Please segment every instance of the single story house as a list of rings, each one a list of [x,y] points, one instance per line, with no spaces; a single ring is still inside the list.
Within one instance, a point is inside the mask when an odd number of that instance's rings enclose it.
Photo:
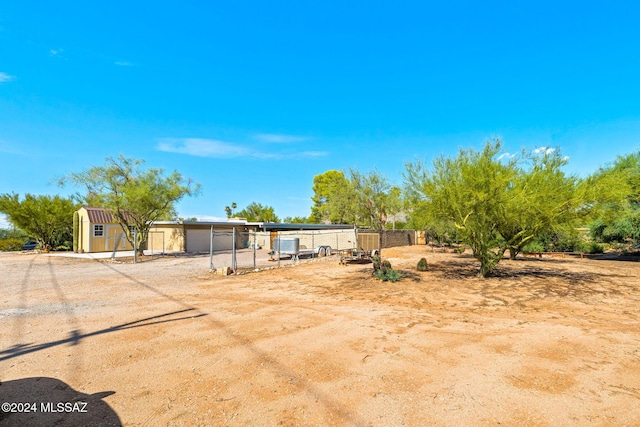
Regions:
[[[246,248],[255,243],[262,248],[271,249],[274,237],[299,237],[301,246],[311,248],[320,245],[328,245],[335,249],[339,249],[369,246],[360,240],[372,233],[357,233],[353,225],[343,224],[292,224],[257,222],[251,222],[241,218],[217,221],[155,221],[150,228],[147,243],[144,249],[159,253],[172,252],[209,252],[212,242],[214,251],[232,250],[234,240],[237,249]],[[116,245],[118,251],[134,250],[124,236],[124,231],[107,209],[84,206],[74,213],[74,249],[78,252],[111,252]],[[373,233],[376,240],[372,247],[379,248],[380,240],[377,233]]]
[[[217,221],[159,221],[152,224],[148,238],[147,249],[159,252],[175,251],[188,252],[208,252],[212,242],[214,251],[231,250],[233,246],[234,236],[234,229],[236,234],[236,248],[239,249],[248,246],[247,239],[243,237],[243,233],[257,231],[261,223],[247,221],[242,219],[237,220]],[[213,242],[211,240],[211,230],[215,231]]]

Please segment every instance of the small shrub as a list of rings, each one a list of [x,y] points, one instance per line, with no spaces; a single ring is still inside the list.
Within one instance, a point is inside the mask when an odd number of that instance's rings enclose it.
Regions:
[[[385,270],[381,269],[374,273],[375,277],[376,277],[381,280],[384,281],[396,282],[403,277],[403,274],[399,271],[391,269],[390,269]]]
[[[9,237],[11,238],[0,239],[0,251],[18,251],[22,249],[24,243],[24,239]]]
[[[460,246],[456,248],[455,247],[455,252],[459,254],[461,254],[465,252],[466,248],[464,246]]]
[[[524,246],[523,251],[523,252],[528,253],[536,253],[545,252],[546,249],[542,242],[534,241]]]
[[[392,269],[390,262],[387,260],[382,261],[382,260],[379,256],[375,256],[372,258],[373,264],[374,274],[378,271],[382,271],[390,269]]]
[[[391,264],[387,259],[383,261],[376,255],[373,259],[373,265],[374,269],[373,276],[383,281],[387,281],[396,282],[404,275],[400,272],[392,269]]]
[[[424,257],[420,259],[417,265],[417,270],[420,271],[427,271],[428,269],[428,264],[426,258],[425,259]]]
[[[614,242],[608,245],[612,250],[617,251],[624,252],[628,252],[631,247],[631,245],[627,243],[624,243]],[[606,251],[606,248],[604,244],[603,248],[604,246]]]
[[[590,242],[585,245],[585,252],[589,253],[590,254],[599,254],[604,252],[604,246],[596,242]]]

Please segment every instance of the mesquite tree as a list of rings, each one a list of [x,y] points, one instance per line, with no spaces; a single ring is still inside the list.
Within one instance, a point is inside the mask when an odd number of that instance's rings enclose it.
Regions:
[[[575,177],[565,175],[561,169],[567,162],[556,150],[550,149],[535,150],[532,154],[509,155],[501,154],[502,143],[499,139],[487,143],[482,151],[461,150],[456,158],[440,157],[433,162],[433,167],[430,171],[419,162],[407,163],[405,177],[408,193],[412,194],[414,202],[419,204],[427,222],[438,222],[447,221],[455,226],[459,235],[471,248],[474,256],[480,263],[480,275],[485,277],[497,266],[508,248],[513,257],[532,239],[542,232],[571,222],[586,215],[593,205],[593,191],[584,190],[589,187]]]
[[[72,174],[60,180],[60,184],[67,182],[86,187],[85,204],[105,208],[110,211],[123,230],[129,243],[136,246],[141,255],[147,241],[149,229],[154,221],[173,218],[175,214],[175,203],[185,196],[191,196],[198,192],[199,186],[176,171],[166,177],[163,170],[158,168],[142,169],[143,160],[130,159],[120,155],[117,159],[108,158],[103,166],[92,167],[82,172]],[[132,227],[137,228],[137,241],[134,245]]]

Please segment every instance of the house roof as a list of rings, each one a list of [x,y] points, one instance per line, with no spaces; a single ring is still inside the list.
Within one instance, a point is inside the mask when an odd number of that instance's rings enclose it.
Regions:
[[[182,222],[174,221],[157,221],[153,224],[160,225],[171,225],[182,224],[186,227],[202,227],[209,226],[230,228],[235,226],[246,227],[251,227],[267,231],[303,230],[325,230],[348,229],[353,229],[355,225],[345,224],[300,224],[278,223],[252,222],[244,220],[229,220],[227,221],[186,221]]]
[[[83,207],[87,212],[88,217],[90,223],[105,224],[115,223],[119,222],[116,219],[108,209],[102,208],[91,207],[83,206]],[[126,212],[124,217],[127,217]]]
[[[183,225],[186,227],[194,228],[211,227],[209,226],[229,228],[236,227],[249,227],[258,228],[263,224],[258,222],[238,221],[154,221],[153,224],[157,226],[160,225]]]
[[[248,221],[243,218],[235,218],[224,221],[153,221],[157,225],[173,225],[182,224],[186,226],[197,227],[213,226],[228,227],[238,226],[259,228],[265,231],[305,230],[320,230],[353,229],[355,225],[349,224],[299,224],[256,222]],[[117,220],[114,218],[109,209],[83,206],[87,212],[90,223],[104,224],[117,223]]]
[[[279,223],[271,223],[267,222],[261,224],[261,228],[262,228],[266,231],[275,231],[298,230],[325,230],[348,229],[354,229],[354,224],[301,224]]]

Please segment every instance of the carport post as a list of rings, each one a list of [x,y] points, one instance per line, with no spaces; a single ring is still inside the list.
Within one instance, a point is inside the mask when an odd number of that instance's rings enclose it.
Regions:
[[[214,236],[213,225],[211,225],[210,234],[210,272],[213,272],[213,240]]]
[[[280,268],[280,250],[281,242],[280,237],[280,233],[278,230],[277,234],[278,242],[277,248],[278,258],[278,268]]]
[[[312,239],[312,259],[315,258],[315,235],[313,230],[311,231]]]
[[[232,229],[232,264],[231,268],[235,274],[237,268],[236,253],[236,229],[234,226]]]
[[[256,232],[254,229],[253,234],[253,266],[255,271],[257,269],[256,262],[256,249],[257,251],[256,244]]]

